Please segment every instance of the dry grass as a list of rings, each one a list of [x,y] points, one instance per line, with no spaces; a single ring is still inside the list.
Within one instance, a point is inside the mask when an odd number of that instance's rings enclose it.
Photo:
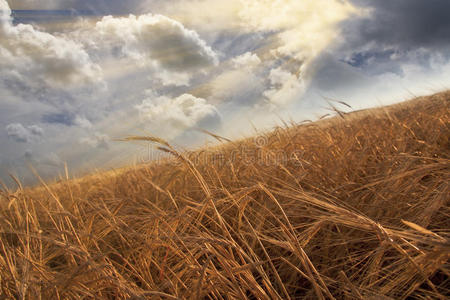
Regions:
[[[0,198],[0,293],[3,298],[34,299],[345,299],[443,299],[450,296],[450,245],[449,172],[450,168],[449,119],[450,92],[389,107],[347,114],[313,123],[279,129],[256,138],[232,143],[192,153],[178,153],[162,140],[151,138],[161,150],[173,154],[174,158],[165,162],[130,168],[124,171],[96,174],[77,180],[69,180],[32,189],[2,190]]]

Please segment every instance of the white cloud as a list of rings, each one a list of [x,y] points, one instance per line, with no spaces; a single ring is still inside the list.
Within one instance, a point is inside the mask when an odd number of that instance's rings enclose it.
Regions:
[[[38,136],[42,136],[44,132],[42,128],[36,125],[32,125],[28,127],[29,131],[34,135]]]
[[[233,32],[237,34],[261,34],[268,37],[267,42],[258,49],[259,56],[248,52],[231,60],[233,68],[250,70],[258,66],[258,70],[253,70],[253,78],[262,76],[259,69],[266,68],[266,72],[271,74],[272,85],[268,88],[263,89],[266,98],[270,103],[280,107],[300,98],[311,80],[310,75],[314,73],[310,68],[311,64],[323,52],[340,39],[340,24],[355,14],[361,14],[348,0],[234,0],[227,1],[216,0],[194,0],[189,2],[178,1],[176,5],[167,5],[165,13],[174,18],[190,24],[200,32],[205,32],[211,36],[213,40],[220,42],[221,34],[214,34],[219,30],[223,32]],[[275,84],[276,78],[282,74],[286,82]],[[238,91],[243,90],[238,87]]]
[[[212,80],[208,85],[211,89],[213,95],[211,97],[218,102],[230,103],[232,105],[236,105],[238,109],[243,106],[251,106],[256,102],[262,99],[262,93],[265,89],[264,81],[259,74],[253,70],[248,68],[243,68],[241,69],[235,69],[224,72]]]
[[[93,148],[104,149],[109,149],[109,144],[110,138],[108,135],[97,132],[92,136],[83,138],[80,139],[80,143],[83,144],[87,145]]]
[[[265,76],[267,75],[265,70],[266,66],[262,62],[257,54],[249,52],[233,57],[228,63],[222,65],[223,71],[202,86],[203,90],[210,95],[210,99],[215,103],[220,103],[225,105],[227,109],[235,110],[239,108],[234,106],[251,106],[262,99],[262,93],[265,89]]]
[[[29,24],[13,24],[10,7],[5,0],[0,0],[0,64],[2,77],[22,82],[27,81],[30,85],[38,87],[42,81],[53,87],[66,88],[70,85],[82,85],[88,83],[101,81],[104,74],[102,68],[106,65],[115,65],[122,70],[122,66],[129,67],[131,61],[135,66],[146,67],[149,75],[166,85],[188,85],[193,73],[214,66],[218,64],[218,56],[195,31],[187,29],[179,22],[161,15],[146,14],[138,16],[118,17],[106,16],[96,23],[85,20],[74,23],[63,32],[50,34],[37,29]],[[52,1],[46,3],[53,7]]]
[[[267,32],[276,34],[280,40],[278,44],[272,45],[277,55],[294,57],[302,61],[307,60],[317,55],[332,43],[335,38],[339,36],[339,23],[349,18],[352,14],[359,13],[348,0],[232,0],[225,1],[221,0],[193,0],[189,1],[179,0],[174,5],[173,1],[167,2],[164,13],[203,32],[231,30],[235,32]]]
[[[249,68],[258,66],[261,62],[261,59],[257,56],[259,55],[250,52],[246,52],[246,53],[236,57],[232,60],[232,62],[235,68],[245,67],[249,67]]]
[[[202,122],[215,121],[219,118],[218,110],[212,105],[207,103],[205,99],[195,97],[189,94],[184,94],[176,98],[169,98],[165,96],[156,96],[150,93],[148,98],[142,101],[142,104],[136,106],[139,112],[141,119],[144,124],[148,125],[150,129],[165,138],[170,139],[175,137],[184,131],[201,125]]]
[[[192,0],[188,1],[184,0],[176,0],[172,1],[164,1],[162,7],[163,13],[183,23],[203,31],[215,32],[219,31],[239,28],[241,22],[238,16],[239,12],[242,8],[240,0]]]
[[[285,56],[290,56],[302,61],[308,60],[315,57],[323,51],[339,34],[338,26],[340,22],[348,18],[351,14],[356,12],[355,8],[346,1],[336,0],[305,0],[301,1],[295,0],[241,0],[243,8],[240,12],[240,16],[253,30],[262,31],[278,32],[278,36],[281,41],[281,45],[276,48],[276,53]]]
[[[12,123],[8,125],[7,125],[5,129],[9,138],[13,139],[15,142],[22,143],[29,143],[35,141],[37,141],[43,136],[44,132],[42,128],[36,125],[26,126],[21,125],[23,124],[17,123]]]
[[[11,20],[11,10],[6,0],[1,0],[0,3],[0,21],[3,25],[4,22],[10,22]]]
[[[305,85],[303,80],[296,75],[284,70],[281,68],[277,68],[271,70],[269,77],[271,85],[271,88],[264,92],[264,95],[270,103],[278,107],[280,106],[284,106],[294,101],[299,99],[303,94],[305,90]]]
[[[159,70],[156,68],[150,76],[159,79],[164,86],[168,86],[172,85],[177,86],[189,86],[192,75],[186,72],[172,72],[165,70]]]
[[[90,37],[90,44],[100,49],[111,49],[117,58],[131,58],[142,66],[149,66],[157,70],[153,74],[167,85],[173,84],[178,85],[188,85],[191,73],[217,65],[218,61],[217,55],[195,31],[187,29],[179,22],[161,15],[146,14],[139,16],[117,17],[107,16],[95,24],[94,33],[86,32]]]
[[[5,0],[0,0],[1,15],[0,16],[0,65],[3,75],[9,75],[21,81],[25,81],[34,82],[39,80],[49,85],[59,87],[67,87],[67,85],[78,85],[98,81],[100,73],[99,67],[91,61],[90,57],[81,44],[65,38],[62,36],[53,35],[36,29],[31,25],[27,24],[20,24],[14,25],[12,22],[11,11],[8,4]]]
[[[74,120],[73,123],[78,126],[84,129],[91,129],[93,126],[91,122],[87,119],[83,117],[77,115]]]

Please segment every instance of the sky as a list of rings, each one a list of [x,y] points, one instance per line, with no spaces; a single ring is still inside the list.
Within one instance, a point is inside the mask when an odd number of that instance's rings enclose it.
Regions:
[[[329,99],[344,101],[355,110],[389,104],[418,96],[450,89],[450,1],[446,0],[202,0],[38,0],[0,0],[0,181],[11,184],[11,173],[26,184],[35,183],[32,167],[44,178],[51,178],[63,173],[65,163],[72,174],[83,174],[90,171],[113,168],[154,158],[158,155],[144,144],[117,142],[121,138],[134,135],[150,135],[164,138],[180,148],[195,148],[207,143],[209,138],[198,130],[205,129],[231,139],[254,135],[256,129],[263,132],[286,121],[316,120],[330,112],[327,108]]]

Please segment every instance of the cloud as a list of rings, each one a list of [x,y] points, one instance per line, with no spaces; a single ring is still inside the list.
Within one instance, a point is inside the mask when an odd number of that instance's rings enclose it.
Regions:
[[[29,24],[13,24],[10,8],[5,0],[0,0],[2,11],[0,34],[0,67],[5,70],[14,70],[13,75],[6,71],[3,77],[7,75],[17,80],[29,79],[34,82],[38,79],[54,87],[67,87],[67,84],[78,85],[94,82],[101,81],[103,76],[101,67],[108,52],[116,59],[132,59],[136,65],[144,66],[153,71],[151,75],[167,85],[187,85],[193,72],[205,69],[218,64],[218,56],[195,31],[187,29],[179,22],[161,15],[146,14],[138,16],[132,15],[125,17],[105,16],[94,25],[89,21],[77,23],[64,32],[52,34],[38,30]],[[79,1],[72,1],[63,5],[57,1],[47,1],[48,7],[54,8],[81,7]],[[102,6],[110,7],[104,3]],[[28,2],[28,8],[32,3]],[[95,5],[91,9],[96,10]],[[26,68],[32,66],[31,70]]]
[[[222,84],[215,79],[211,85],[227,99],[236,98],[246,98],[248,94],[255,100],[249,101],[241,100],[241,104],[265,99],[273,107],[281,108],[301,98],[307,86],[312,81],[308,76],[313,73],[309,68],[312,63],[340,37],[340,23],[360,13],[348,0],[240,0],[222,1],[218,0],[208,1],[196,0],[183,3],[178,1],[173,14],[168,7],[166,12],[172,17],[194,25],[199,32],[204,32],[213,37],[214,44],[226,47],[227,55],[244,43],[236,44],[229,42],[239,37],[245,38],[247,48],[231,60],[231,65],[240,70],[233,73],[225,71],[220,77],[226,79],[226,84]],[[254,83],[244,80],[250,86],[246,89],[242,80],[246,71],[240,68],[248,68],[252,71],[246,75],[250,78],[257,79],[257,83],[262,82],[268,86],[258,91]],[[232,84],[228,77],[229,73],[235,75],[238,82]],[[223,34],[210,33],[211,30],[220,30]],[[281,76],[287,81],[281,82],[276,79]],[[226,86],[230,86],[230,92],[224,92]],[[230,95],[233,91],[246,93]],[[258,37],[264,36],[263,40],[258,42]],[[255,49],[251,46],[255,44],[259,44]],[[231,44],[233,50],[229,49]]]
[[[64,163],[63,161],[57,153],[51,152],[43,155],[38,158],[37,158],[35,154],[31,149],[27,149],[24,154],[23,157],[26,161],[33,163],[33,167],[61,167]]]
[[[241,26],[241,21],[238,16],[239,12],[242,7],[240,0],[192,0],[188,1],[184,0],[175,0],[171,1],[161,1],[162,3],[160,10],[170,17],[204,32],[214,32],[226,30],[235,30]]]
[[[52,167],[59,167],[63,166],[64,162],[63,161],[58,154],[54,153],[55,152],[51,152],[48,154],[44,155],[44,157],[40,160],[39,161],[40,164],[46,165]]]
[[[167,84],[173,84],[179,81],[181,85],[185,85],[190,73],[217,65],[218,61],[217,55],[195,31],[187,29],[179,22],[161,15],[146,14],[139,16],[117,17],[107,16],[95,24],[94,39],[92,43],[95,47],[113,50],[116,57],[121,58],[131,58],[140,64],[157,68],[162,73],[156,72],[153,76],[157,76]],[[171,74],[175,75],[175,80],[170,78]]]
[[[61,1],[59,0],[38,0],[40,1],[34,0],[8,0],[9,4],[12,9],[56,9],[61,8],[60,5],[64,2],[72,2],[72,0]]]
[[[272,69],[270,72],[269,78],[271,87],[263,93],[269,103],[277,107],[284,106],[294,101],[299,99],[303,94],[305,90],[305,84],[303,80],[296,75],[289,72],[280,68]]]
[[[71,126],[75,125],[75,114],[74,114],[70,112],[58,112],[56,113],[47,113],[42,116],[41,120],[43,123],[54,124],[59,124],[67,126]]]
[[[246,61],[245,64],[238,68],[236,67],[241,63],[245,62],[239,58],[239,63],[232,61],[233,69],[224,71],[208,83],[206,86],[211,92],[211,98],[216,102],[224,104],[228,106],[235,106],[235,109],[239,109],[243,107],[248,107],[252,106],[263,99],[262,93],[266,89],[264,75],[264,69],[260,70],[250,61]]]
[[[242,0],[243,8],[240,12],[240,16],[248,25],[253,30],[275,32],[280,40],[280,44],[275,49],[275,53],[282,56],[289,56],[301,61],[307,61],[321,53],[339,34],[339,23],[343,21],[357,11],[347,1],[329,0],[306,0],[302,1],[294,0]]]
[[[129,0],[125,1],[121,0],[98,0],[94,1],[78,0],[9,0],[10,6],[14,9],[25,9],[29,10],[34,9],[57,10],[70,10],[91,11],[97,14],[126,14],[136,12],[149,7],[145,0]],[[162,0],[149,0],[154,3]]]
[[[375,0],[352,0],[353,3],[362,7],[370,8],[369,14],[352,20],[348,23],[347,29],[353,36],[353,40],[363,40],[359,42],[365,42],[370,41],[381,46],[379,47],[394,46],[409,49],[424,47],[449,46],[450,42],[448,38],[450,35],[450,20],[448,17],[448,11],[450,11],[450,2],[446,0],[434,0],[430,1],[414,0],[381,1]],[[352,39],[349,35],[348,39]]]
[[[278,121],[271,109],[281,116],[291,112],[295,118],[311,118],[323,104],[322,96],[341,99],[355,107],[377,104],[375,99],[403,99],[406,94],[403,90],[422,91],[424,87],[448,84],[450,43],[447,18],[442,16],[448,11],[448,0],[401,0],[391,1],[357,0],[134,0],[127,1],[113,0],[87,1],[83,0],[0,0],[0,119],[2,128],[11,123],[9,141],[2,144],[2,160],[24,162],[24,150],[30,148],[29,157],[41,161],[47,153],[55,151],[76,169],[96,167],[133,151],[133,145],[112,143],[109,137],[120,137],[135,133],[157,135],[188,146],[193,145],[194,128],[201,127],[226,135],[239,136],[250,132],[249,122],[266,128]],[[10,8],[65,10],[69,11],[41,12],[11,16]],[[36,143],[42,136],[27,124],[37,124],[45,128],[46,143]],[[67,135],[75,142],[75,146],[67,142]],[[145,89],[155,91],[143,97]],[[6,130],[0,138],[9,139]],[[105,83],[106,89],[96,88]]]
[[[21,125],[23,124],[17,123],[12,123],[7,125],[5,129],[9,138],[13,140],[18,143],[30,143],[34,141],[38,141],[44,134],[44,130],[40,127],[36,125],[26,126]]]
[[[290,56],[302,61],[307,60],[317,55],[339,36],[340,23],[358,12],[348,0],[230,0],[226,1],[220,0],[194,0],[188,1],[181,0],[168,2],[163,9],[165,14],[208,34],[212,31],[217,32],[249,33],[256,33],[263,34],[270,33],[278,37],[278,41],[271,46],[275,54],[282,56]]]
[[[13,75],[20,80],[34,81],[39,80],[51,86],[62,87],[67,87],[67,85],[78,85],[97,81],[100,70],[98,66],[92,62],[88,54],[84,49],[82,45],[66,38],[37,30],[32,25],[26,24],[20,24],[14,25],[12,21],[11,12],[8,3],[4,0],[0,0],[0,7],[2,11],[0,17],[0,65],[3,75]]]
[[[246,67],[254,67],[258,66],[261,62],[261,59],[257,56],[259,55],[250,52],[246,52],[246,53],[236,57],[232,60],[233,65],[235,68]]]
[[[309,75],[309,77],[313,78],[311,85],[318,90],[325,92],[331,92],[344,91],[350,94],[354,92],[355,88],[349,88],[350,86],[354,86],[358,87],[367,86],[374,84],[374,79],[368,76],[356,68],[340,60],[328,52],[325,52],[314,61],[311,67],[314,73]]]
[[[284,63],[283,60],[275,60],[267,62],[262,62],[259,56],[250,52],[247,52],[232,59],[230,63],[231,68],[224,71],[208,83],[204,88],[210,92],[210,98],[220,103],[225,105],[226,109],[233,110],[252,107],[260,110],[263,106],[273,110],[279,110],[284,108],[296,100],[300,100],[307,87],[307,81],[301,76],[298,70],[299,63],[292,62],[289,64]],[[306,72],[305,77],[311,76]]]
[[[84,117],[80,116],[76,116],[74,120],[74,124],[84,129],[91,129],[93,126],[91,122],[87,119]]]
[[[109,148],[109,144],[110,138],[108,135],[97,132],[92,136],[83,138],[80,139],[80,143],[83,144],[87,145],[93,148],[108,150]]]
[[[11,20],[11,10],[6,0],[2,1],[0,1],[0,21],[3,25],[4,22],[10,22]]]
[[[142,122],[148,126],[152,131],[156,131],[158,135],[161,133],[163,138],[170,139],[175,137],[184,131],[196,127],[202,127],[205,125],[210,125],[217,122],[220,118],[218,111],[213,105],[207,103],[205,99],[195,97],[189,94],[184,94],[175,98],[171,98],[164,96],[159,97],[149,92],[149,97],[141,102],[143,103],[136,106],[139,112]]]
[[[380,1],[370,0],[350,0],[356,5],[366,9],[367,13],[347,21],[342,24],[344,39],[338,53],[347,62],[353,66],[364,69],[371,74],[380,74],[390,72],[402,75],[402,65],[412,62],[430,68],[433,61],[440,60],[439,65],[450,58],[450,39],[450,20],[447,16],[450,9],[450,2],[446,0],[435,0],[431,1],[413,0]]]

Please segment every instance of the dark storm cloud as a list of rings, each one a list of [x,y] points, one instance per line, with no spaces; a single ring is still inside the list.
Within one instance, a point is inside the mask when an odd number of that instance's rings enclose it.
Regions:
[[[321,91],[335,91],[341,89],[348,89],[349,84],[356,86],[364,86],[370,84],[371,79],[366,76],[350,65],[338,60],[332,55],[329,53],[322,53],[314,62],[312,66],[314,70],[314,79],[310,88],[315,88]]]
[[[382,67],[380,73],[384,71],[399,72],[392,64],[394,62],[404,62],[411,59],[425,66],[430,59],[430,53],[441,54],[448,58],[448,51],[450,47],[450,0],[393,0],[389,1],[369,0],[350,0],[356,5],[362,8],[369,8],[371,11],[369,15],[353,18],[343,23],[343,35],[345,43],[342,54],[346,56],[347,62],[353,66],[363,68],[368,65],[376,65],[391,64],[388,69]],[[414,51],[417,54],[411,55]]]
[[[411,49],[421,47],[425,48],[446,46],[450,45],[450,1],[446,0],[392,0],[388,1],[372,0],[351,0],[357,5],[364,8],[370,7],[374,9],[371,15],[367,17],[363,17],[349,22],[349,26],[347,26],[347,33],[356,35],[355,38],[367,42],[372,41],[381,45],[390,46],[394,45],[402,47],[402,49]]]

